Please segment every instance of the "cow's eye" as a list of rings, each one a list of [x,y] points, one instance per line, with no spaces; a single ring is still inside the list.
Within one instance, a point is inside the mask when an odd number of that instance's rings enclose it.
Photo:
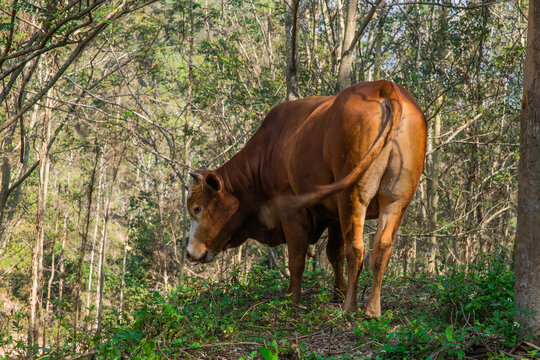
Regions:
[[[201,208],[197,206],[198,207],[194,207],[193,211],[194,215],[196,215],[200,213],[201,209]]]

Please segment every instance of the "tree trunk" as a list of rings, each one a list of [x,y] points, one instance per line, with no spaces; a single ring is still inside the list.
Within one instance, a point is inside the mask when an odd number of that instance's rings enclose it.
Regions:
[[[124,306],[124,297],[125,279],[126,265],[127,253],[129,246],[129,236],[132,223],[132,217],[130,216],[125,236],[124,245],[123,255],[122,270],[121,278],[120,297],[120,320],[122,317]]]
[[[381,68],[382,46],[382,39],[384,34],[383,30],[385,17],[381,16],[379,19],[377,27],[377,36],[375,42],[375,48],[374,71],[374,80],[381,80]]]
[[[49,166],[48,147],[50,139],[51,122],[50,115],[46,112],[43,118],[43,140],[41,148],[39,152],[40,166],[40,171],[36,211],[36,225],[35,238],[32,257],[32,286],[30,300],[30,313],[29,336],[28,342],[30,346],[38,344],[38,338],[40,315],[40,305],[39,294],[41,287],[41,279],[43,276],[43,265],[44,222],[43,219],[46,203],[49,172]]]
[[[103,211],[103,223],[99,256],[98,281],[98,285],[96,297],[97,319],[97,328],[96,332],[99,333],[101,329],[102,319],[103,292],[104,282],[104,270],[106,257],[107,241],[107,228],[110,210],[110,204],[119,167],[119,161],[118,164],[114,169],[109,192]]]
[[[184,271],[186,255],[187,239],[187,229],[188,225],[187,224],[188,216],[187,212],[186,195],[186,188],[182,185],[182,194],[183,216],[182,235],[180,248],[181,246],[180,265],[179,263],[180,268],[179,273],[179,284],[182,284],[184,276]]]
[[[338,71],[337,90],[341,91],[349,86],[350,78],[352,70],[353,58],[353,51],[356,44],[365,31],[369,23],[380,5],[383,1],[379,0],[373,5],[359,29],[355,33],[358,0],[349,0],[347,14],[347,24],[344,33],[342,50],[340,54],[341,58]]]
[[[287,63],[286,75],[287,91],[287,100],[289,101],[294,100],[299,98],[298,71],[298,22],[299,0],[285,0],[285,19],[286,41]]]
[[[102,313],[103,281],[104,283],[104,271],[105,255],[107,236],[107,228],[109,216],[108,216],[110,200],[111,193],[106,201],[103,211],[103,223],[102,228],[100,245],[99,252],[99,257],[97,271],[98,271],[97,276],[96,304],[97,318],[97,332],[99,332],[101,327]]]
[[[430,175],[428,183],[428,203],[429,209],[428,213],[429,219],[428,224],[430,236],[431,251],[430,252],[427,271],[431,273],[438,273],[437,258],[439,255],[439,246],[437,238],[435,234],[438,226],[438,205],[439,197],[438,193],[439,181],[440,159],[440,151],[436,149],[440,145],[441,127],[441,116],[438,112],[434,119],[431,145],[433,152],[431,155],[430,168]],[[440,102],[442,106],[442,97]]]
[[[163,215],[163,211],[161,202],[162,198],[161,194],[163,193],[163,189],[158,189],[156,184],[155,189],[155,193],[157,198],[157,202],[158,214],[160,222],[160,233],[162,245],[161,264],[161,269],[163,280],[163,289],[165,293],[168,292],[168,258],[167,245],[165,233],[165,223]]]
[[[468,233],[466,240],[465,265],[467,270],[474,257],[475,253],[474,248],[478,241],[478,226],[481,222],[482,216],[482,201],[479,201],[478,193],[481,189],[476,188],[480,177],[479,140],[479,122],[476,121],[471,124],[469,133],[471,139],[467,187],[467,211],[468,223],[467,227]],[[482,8],[482,27],[478,47],[478,55],[474,77],[472,78],[476,82],[471,86],[474,96],[474,113],[477,114],[481,113],[483,106],[484,96],[482,88],[482,65],[484,61],[484,44],[486,39],[489,34],[488,24],[489,16],[489,8],[486,6]]]
[[[3,151],[1,152],[0,159],[1,178],[0,179],[0,254],[4,246],[5,230],[4,224],[5,212],[7,209],[7,203],[10,185],[11,173],[11,167],[8,156],[11,152],[13,147],[12,143],[15,130],[17,124],[15,122],[7,131],[6,135],[0,143],[0,147]]]
[[[46,346],[47,321],[48,321],[51,304],[51,289],[55,274],[55,245],[56,235],[55,233],[51,247],[51,259],[50,276],[48,281],[46,306],[43,324],[42,345],[44,349]],[[44,164],[45,162],[43,197],[43,212],[44,212],[47,199],[47,191],[49,178],[50,162],[47,150],[45,155]],[[47,119],[46,122],[48,127],[46,137],[47,147],[50,141],[50,122],[52,110],[52,98],[47,98],[46,102],[47,106],[45,110],[44,118]],[[44,230],[42,226],[41,233],[41,240],[42,246],[44,241]]]
[[[518,308],[525,310],[530,314],[516,312],[515,319],[524,328],[531,328],[535,332],[536,340],[540,340],[540,195],[540,132],[540,0],[530,0],[527,48],[524,75],[524,86],[522,120],[521,126],[519,171],[518,184],[518,218],[515,254],[515,303]]]
[[[431,246],[427,271],[431,273],[439,273],[439,268],[437,264],[437,258],[440,254],[438,240],[435,234],[438,228],[439,196],[440,158],[440,151],[438,148],[441,142],[441,110],[444,105],[444,97],[440,95],[436,100],[435,109],[436,114],[434,118],[432,131],[429,144],[431,154],[428,158],[428,163],[429,178],[427,184],[428,206],[428,213],[429,218],[428,225],[430,236],[429,238]],[[436,56],[439,60],[439,70],[437,74],[437,93],[442,94],[444,87],[444,80],[445,74],[443,70],[446,66],[445,60],[447,51],[448,13],[448,8],[443,6],[439,10],[438,29],[437,34],[440,45]]]
[[[57,325],[57,339],[56,341],[57,345],[60,345],[60,337],[61,323],[63,316],[63,301],[64,271],[64,253],[67,237],[68,212],[65,208],[63,226],[62,243],[60,252],[59,257],[59,275],[58,273],[59,281],[58,308],[58,312],[57,319],[60,319]],[[69,193],[70,185],[70,176],[71,162],[72,158],[70,155],[67,173],[67,185],[65,191],[66,195]]]
[[[338,72],[337,88],[338,92],[349,86],[350,82],[349,80],[352,69],[353,57],[353,40],[355,36],[358,0],[348,0],[346,22],[342,46],[341,59]]]
[[[84,331],[86,332],[88,325],[90,321],[90,308],[91,298],[94,267],[95,247],[97,239],[97,235],[98,231],[100,214],[101,197],[103,190],[103,172],[101,169],[98,184],[98,190],[96,202],[96,206],[95,215],[96,213],[92,242],[90,258],[90,265],[89,270],[87,290],[86,311],[86,318],[89,320],[84,322]],[[103,167],[103,157],[101,162]]]
[[[76,337],[78,329],[78,323],[80,315],[82,279],[82,273],[87,244],[92,209],[93,195],[95,184],[96,172],[100,155],[100,149],[96,147],[94,164],[88,186],[86,217],[79,250],[79,257],[77,262],[75,282],[75,305],[74,332]]]

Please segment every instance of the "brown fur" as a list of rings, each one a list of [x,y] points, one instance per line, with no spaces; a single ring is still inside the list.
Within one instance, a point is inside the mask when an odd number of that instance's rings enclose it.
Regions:
[[[295,303],[299,303],[301,282],[308,244],[316,242],[325,229],[329,228],[328,257],[335,271],[335,292],[345,294],[345,311],[356,310],[356,285],[363,258],[363,225],[366,218],[378,218],[378,226],[374,241],[373,258],[373,290],[365,311],[368,316],[380,316],[380,290],[383,276],[390,256],[391,246],[406,209],[415,193],[423,167],[426,144],[426,125],[424,116],[410,93],[402,87],[386,81],[354,84],[335,97],[312,97],[281,104],[271,110],[259,129],[245,147],[228,162],[216,170],[199,172],[202,176],[194,177],[188,205],[194,221],[200,223],[190,238],[189,257],[201,261],[210,261],[219,251],[239,245],[248,238],[253,238],[271,246],[286,242],[289,250],[289,267],[291,275],[289,290]],[[349,283],[345,284],[342,266],[347,256]],[[192,211],[196,206],[203,210],[196,217]]]

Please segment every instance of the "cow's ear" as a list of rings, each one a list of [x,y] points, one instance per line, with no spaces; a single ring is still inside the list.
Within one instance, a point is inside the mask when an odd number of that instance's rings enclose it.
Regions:
[[[198,173],[199,172],[190,171],[189,174],[191,177],[193,184],[199,185],[203,181],[204,177],[202,174]]]
[[[218,193],[222,191],[223,186],[222,181],[219,177],[218,175],[213,172],[210,172],[205,178],[205,186],[210,190],[215,193]]]

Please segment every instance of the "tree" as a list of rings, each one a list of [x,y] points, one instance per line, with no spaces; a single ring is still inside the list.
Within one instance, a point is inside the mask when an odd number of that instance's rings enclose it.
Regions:
[[[357,10],[358,0],[349,0],[347,10],[347,21],[344,34],[340,65],[339,66],[337,84],[337,90],[341,91],[350,85],[349,78],[352,71],[353,57],[353,51],[356,44],[363,34],[374,15],[378,7],[382,2],[382,0],[377,0],[368,13],[359,30],[355,32],[356,21],[357,17]]]
[[[527,313],[517,312],[515,317],[522,327],[536,331],[536,336],[540,338],[540,202],[540,60],[540,0],[531,0],[529,9],[527,46],[524,72],[523,101],[520,146],[520,155],[518,185],[518,224],[515,251],[515,303],[518,308],[527,311]]]
[[[298,24],[299,0],[285,0],[285,22],[286,40],[287,62],[286,76],[287,82],[287,100],[291,101],[299,98],[298,83],[298,46],[299,48],[298,39]]]

